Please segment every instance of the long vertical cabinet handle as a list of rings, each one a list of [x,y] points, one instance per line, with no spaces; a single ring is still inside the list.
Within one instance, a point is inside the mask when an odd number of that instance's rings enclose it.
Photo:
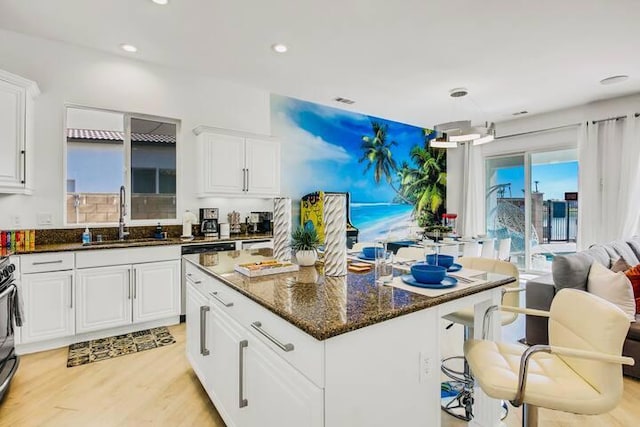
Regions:
[[[70,276],[70,309],[73,309],[74,305],[73,302],[74,294],[73,290],[74,284],[74,276],[72,273]]]
[[[246,183],[247,181],[246,189],[245,191],[249,192],[249,170],[247,167],[246,172]]]
[[[133,290],[133,299],[136,299],[137,297],[137,285],[136,274],[137,272],[135,268],[134,267],[132,276],[133,280],[133,286],[132,284]]]
[[[239,404],[239,408],[242,408],[248,406],[248,400],[244,396],[244,353],[244,349],[248,347],[248,340],[243,340],[239,342]]]
[[[246,191],[246,170],[244,167],[242,170],[243,180],[242,191]]]
[[[200,309],[200,354],[204,356],[209,356],[210,352],[206,347],[206,313],[210,310],[210,306],[201,306]]]
[[[22,159],[23,161],[22,176],[21,183],[24,184],[26,183],[26,152],[25,150],[21,150]]]

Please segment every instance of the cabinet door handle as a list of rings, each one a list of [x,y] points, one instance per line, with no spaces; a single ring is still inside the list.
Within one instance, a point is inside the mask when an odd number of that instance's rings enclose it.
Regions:
[[[131,292],[132,294],[131,289],[132,283],[131,276],[130,279],[128,283],[128,290],[127,288],[128,294],[128,298],[130,301],[131,297]]]
[[[136,271],[134,268],[132,277],[133,279],[133,299],[136,299],[137,297],[137,284],[136,275]]]
[[[55,264],[59,264],[63,263],[63,260],[54,260],[52,261],[36,261],[32,262],[32,265],[40,265]]]
[[[73,309],[73,299],[74,295],[73,291],[74,283],[74,277],[72,274],[70,277],[70,308]]]
[[[24,184],[26,183],[26,152],[25,150],[21,150],[22,160],[23,160],[22,169],[22,176],[21,183]]]
[[[235,304],[232,302],[228,302],[228,303],[223,300],[218,296],[218,292],[216,291],[212,292],[210,292],[210,295],[222,304],[223,306],[227,307],[231,307]]]
[[[248,340],[243,340],[239,342],[239,387],[239,408],[248,407],[248,400],[244,396],[244,349],[248,347]]]
[[[249,192],[249,170],[247,167],[246,172],[246,180],[247,184],[246,185],[246,189],[245,191]]]
[[[295,346],[291,343],[284,344],[270,334],[262,328],[262,325],[260,321],[256,321],[251,324],[251,327],[267,338],[282,350],[286,352],[294,351]]]
[[[206,313],[210,310],[210,306],[201,306],[200,309],[200,354],[204,356],[209,356],[210,352],[206,347]]]

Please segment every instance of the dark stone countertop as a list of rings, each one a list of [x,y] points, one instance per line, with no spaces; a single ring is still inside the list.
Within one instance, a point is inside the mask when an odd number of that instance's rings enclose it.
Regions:
[[[362,274],[349,272],[346,277],[325,277],[321,274],[322,266],[318,264],[314,267],[301,267],[299,272],[277,274],[251,278],[234,271],[234,265],[242,263],[255,262],[271,258],[271,250],[262,250],[220,252],[215,258],[204,254],[183,255],[185,259],[215,278],[226,284],[318,340],[323,340],[400,316],[503,285],[513,281],[513,277],[492,273],[486,273],[478,277],[489,282],[470,288],[464,288],[435,297],[429,297],[389,286],[375,284],[375,278],[372,272]]]
[[[24,249],[14,250],[12,254],[14,255],[31,254],[53,252],[60,252],[93,250],[144,247],[151,246],[182,245],[192,245],[229,242],[243,240],[258,240],[269,239],[273,237],[271,234],[252,234],[246,235],[243,234],[224,239],[206,239],[202,237],[197,237],[190,241],[184,241],[179,238],[156,239],[150,238],[133,239],[121,241],[111,240],[85,245],[81,243],[54,243],[36,244],[35,248],[30,250]]]

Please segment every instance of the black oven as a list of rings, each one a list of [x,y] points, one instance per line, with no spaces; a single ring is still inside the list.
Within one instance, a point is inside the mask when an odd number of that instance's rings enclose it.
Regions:
[[[9,262],[9,258],[1,258],[0,261],[0,401],[2,401],[11,381],[17,370],[19,362],[19,358],[15,353],[15,346],[14,333],[16,325],[21,325],[21,318],[16,284],[14,282],[13,272],[16,268]]]

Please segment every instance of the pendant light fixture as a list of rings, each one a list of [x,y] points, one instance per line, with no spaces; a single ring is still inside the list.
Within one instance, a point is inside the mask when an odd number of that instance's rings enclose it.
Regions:
[[[434,129],[443,136],[432,140],[429,146],[439,148],[456,148],[459,142],[473,142],[474,145],[479,145],[493,141],[495,138],[495,125],[487,123],[483,126],[472,126],[471,120],[460,120],[436,125]],[[464,97],[468,94],[468,90],[464,88],[455,88],[450,91],[449,95],[454,98]]]

